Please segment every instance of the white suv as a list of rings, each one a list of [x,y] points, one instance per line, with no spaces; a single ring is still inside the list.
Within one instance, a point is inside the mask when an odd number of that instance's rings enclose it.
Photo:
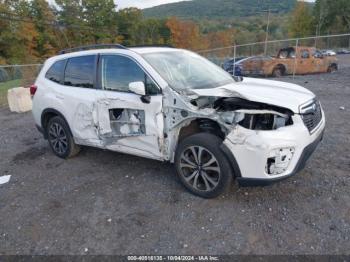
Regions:
[[[148,47],[128,48],[118,45],[86,47],[68,50],[46,61],[35,83],[31,88],[33,96],[33,114],[37,127],[48,141],[54,153],[61,158],[69,158],[78,153],[81,145],[91,146],[174,163],[181,182],[194,194],[204,197],[216,197],[230,184],[232,178],[236,178],[241,185],[262,185],[285,178],[296,173],[302,169],[306,161],[322,138],[325,125],[324,115],[320,103],[313,93],[300,86],[282,82],[248,78],[234,78],[220,68],[199,55],[185,50],[161,47]]]

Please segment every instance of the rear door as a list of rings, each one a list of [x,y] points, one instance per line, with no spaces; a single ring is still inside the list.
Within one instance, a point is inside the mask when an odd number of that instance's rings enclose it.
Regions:
[[[96,146],[100,146],[100,139],[96,130],[96,117],[94,120],[94,104],[99,95],[96,91],[96,81],[97,55],[85,55],[68,58],[57,63],[57,67],[61,70],[55,70],[58,72],[62,72],[61,78],[56,75],[48,72],[46,77],[51,80],[49,86],[54,91],[50,93],[53,97],[51,104],[47,107],[53,108],[63,114],[67,121],[77,143]]]
[[[129,56],[112,54],[101,54],[99,58],[98,79],[99,93],[99,99],[96,104],[97,110],[98,127],[100,138],[108,149],[156,159],[162,159],[163,137],[163,130],[162,97],[161,90],[155,82],[139,63]],[[130,82],[141,82],[145,83],[146,93],[149,99],[149,103],[141,101],[141,96],[131,92],[128,87]]]

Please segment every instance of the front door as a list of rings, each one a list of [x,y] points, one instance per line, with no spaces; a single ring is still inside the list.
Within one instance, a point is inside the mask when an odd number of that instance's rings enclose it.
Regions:
[[[98,84],[101,89],[96,91],[101,93],[96,103],[96,107],[99,135],[105,148],[116,151],[157,159],[162,159],[163,155],[162,151],[163,145],[163,127],[164,123],[162,111],[162,96],[160,88],[135,60],[129,57],[122,55],[114,55],[100,55],[98,70]],[[131,92],[128,87],[130,82],[140,82],[144,82],[146,89],[146,94],[150,99],[141,101],[141,96]]]

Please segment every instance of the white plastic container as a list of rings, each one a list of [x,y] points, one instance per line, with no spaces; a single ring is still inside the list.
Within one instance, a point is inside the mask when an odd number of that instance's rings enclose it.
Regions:
[[[24,112],[31,111],[32,109],[32,101],[29,88],[17,87],[18,88],[13,88],[8,90],[8,101],[9,107],[11,112],[23,113]]]

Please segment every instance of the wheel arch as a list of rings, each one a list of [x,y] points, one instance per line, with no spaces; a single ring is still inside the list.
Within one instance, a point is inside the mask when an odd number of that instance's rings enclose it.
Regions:
[[[44,110],[43,111],[41,115],[41,125],[45,139],[47,139],[47,135],[46,128],[48,123],[50,119],[56,116],[58,116],[62,118],[66,123],[68,127],[70,133],[73,137],[71,129],[66,119],[62,113],[55,109],[52,108],[48,108]]]
[[[279,63],[273,67],[272,70],[271,74],[273,74],[274,70],[279,69],[281,70],[283,76],[287,71],[287,69],[286,65],[282,64],[283,63]]]
[[[202,118],[198,117],[200,118],[193,118],[189,120],[187,124],[181,127],[178,134],[178,140],[177,144],[182,140],[187,137],[196,133],[206,132],[209,133],[213,134],[221,138],[222,139],[224,139],[225,135],[221,128],[220,124],[214,120],[213,120],[209,118]]]
[[[188,125],[182,127],[179,131],[178,140],[177,139],[176,151],[180,142],[185,138],[189,136],[193,135],[197,133],[206,132],[218,136],[222,141],[220,148],[227,158],[230,164],[231,170],[234,177],[241,177],[241,172],[237,161],[235,157],[228,147],[224,143],[225,138],[226,136],[221,127],[219,123],[209,118],[195,118],[190,121]]]

